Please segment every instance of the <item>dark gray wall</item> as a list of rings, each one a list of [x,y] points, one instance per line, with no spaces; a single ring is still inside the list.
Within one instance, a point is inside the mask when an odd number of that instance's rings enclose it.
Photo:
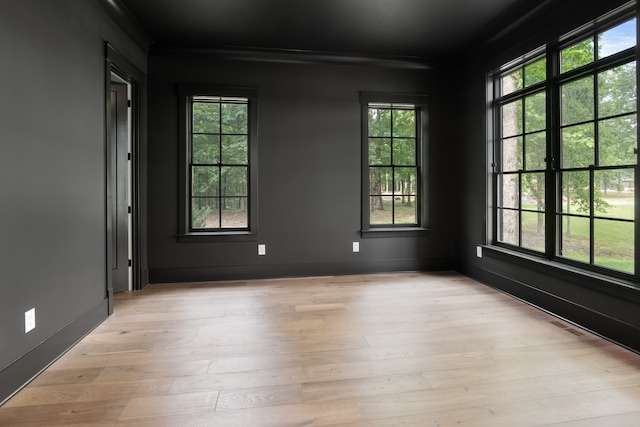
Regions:
[[[441,83],[444,74],[424,69],[406,69],[312,63],[296,63],[298,56],[280,57],[282,62],[226,59],[212,53],[190,56],[151,56],[149,60],[149,256],[150,280],[154,282],[304,275],[338,274],[428,268],[450,268],[453,255],[451,213],[452,199],[447,188],[452,178],[447,166],[452,158],[447,112],[448,93]],[[178,223],[178,101],[175,84],[196,83],[259,87],[258,136],[258,235],[256,241],[213,243],[179,243],[176,238]],[[359,91],[375,91],[430,94],[432,98],[430,155],[431,161],[427,168],[431,180],[429,202],[432,230],[423,237],[385,237],[364,239],[360,237],[361,199],[361,129]],[[267,255],[261,258],[257,255],[257,243],[266,243]],[[360,253],[352,253],[352,241],[360,241]]]
[[[105,208],[105,94],[104,41],[109,41],[141,69],[146,69],[144,53],[119,30],[96,1],[55,0],[5,0],[0,3],[0,80],[4,83],[0,103],[0,273],[0,402],[50,362],[89,329],[107,316],[106,299]],[[24,311],[36,307],[36,328],[27,335],[24,331]]]
[[[529,13],[523,12],[518,26],[498,37],[488,34],[484,42],[471,50],[460,67],[457,81],[462,83],[459,87],[456,115],[462,119],[456,130],[456,158],[460,163],[457,185],[459,192],[456,208],[457,215],[455,235],[456,247],[456,269],[470,276],[557,314],[622,344],[640,350],[640,286],[602,279],[547,263],[536,262],[489,249],[485,249],[483,258],[476,258],[476,246],[487,243],[487,221],[491,220],[487,207],[487,184],[488,174],[486,116],[486,73],[502,64],[539,46],[624,2],[569,1],[563,0],[540,3],[541,8],[532,7]],[[514,18],[503,23],[518,21]]]

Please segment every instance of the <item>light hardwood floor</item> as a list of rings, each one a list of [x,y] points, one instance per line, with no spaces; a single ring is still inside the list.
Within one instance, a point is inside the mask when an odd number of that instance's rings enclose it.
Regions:
[[[453,272],[438,272],[157,285],[135,293],[117,294],[114,314],[30,384],[0,408],[0,425],[73,426],[302,426],[382,427],[391,426],[640,426],[640,356]]]

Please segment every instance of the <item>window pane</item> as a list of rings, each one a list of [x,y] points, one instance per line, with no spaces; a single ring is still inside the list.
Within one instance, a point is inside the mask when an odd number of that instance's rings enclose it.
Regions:
[[[391,138],[369,138],[369,165],[391,165]]]
[[[221,198],[221,228],[248,228],[248,222],[247,197],[236,197],[228,198]]]
[[[521,205],[522,209],[537,210],[541,211],[544,210],[545,202],[545,173],[524,173],[522,177]]]
[[[195,229],[206,228],[219,228],[219,198],[192,198],[191,221],[191,228]]]
[[[521,134],[523,131],[522,116],[522,100],[519,99],[502,106],[502,135],[504,138]]]
[[[540,170],[546,168],[545,160],[546,154],[546,132],[540,132],[525,136],[525,170]]]
[[[561,72],[566,72],[590,63],[594,61],[594,52],[593,39],[590,38],[561,51]]]
[[[396,188],[393,193],[396,195],[400,194],[405,195],[415,195],[417,192],[417,181],[416,177],[417,173],[416,168],[395,168],[395,182]]]
[[[394,198],[394,224],[409,224],[413,225],[417,224],[417,218],[416,209],[417,205],[415,196],[397,196],[397,194]]]
[[[393,109],[393,137],[409,137],[413,138],[415,135],[415,118],[416,114],[414,109]]]
[[[617,26],[600,34],[598,38],[598,57],[601,58],[623,51],[636,45],[636,21],[635,18]]]
[[[570,213],[589,214],[590,210],[589,175],[589,171],[576,171],[572,172],[564,172],[561,174],[562,182],[562,202],[561,209],[563,213]]]
[[[411,138],[393,138],[393,164],[396,165],[410,166],[416,164],[416,154],[415,139]]]
[[[562,168],[568,168],[587,167],[595,163],[594,138],[594,127],[593,122],[581,125],[568,127],[563,129],[561,137],[562,151]]]
[[[637,114],[609,119],[604,120],[599,123],[599,165],[604,166],[629,165],[636,164],[637,158],[635,151],[637,147]]]
[[[634,224],[632,223],[607,220],[595,220],[594,225],[594,264],[604,267],[633,274],[634,270]]]
[[[518,211],[498,209],[499,232],[498,241],[514,245],[519,245],[519,218]]]
[[[368,113],[369,120],[368,121],[369,132],[369,136],[384,137],[382,136],[391,137],[391,109],[369,108]]]
[[[499,206],[507,208],[518,208],[520,195],[519,191],[518,182],[518,175],[514,174],[508,175],[501,175],[502,185],[502,190],[500,194]]]
[[[522,137],[516,137],[514,138],[508,138],[502,141],[502,171],[508,172],[517,171],[522,169]]]
[[[392,210],[393,196],[370,196],[370,225],[389,225],[393,224],[392,215]]]
[[[542,252],[545,250],[545,235],[544,212],[522,212],[522,247]]]
[[[386,167],[370,167],[369,170],[370,174],[369,178],[370,188],[370,195],[392,194],[393,190],[393,179],[392,168]]]
[[[603,72],[598,75],[598,88],[599,108],[598,117],[604,117],[637,111],[636,110],[636,72],[635,61]]]
[[[236,136],[232,136],[224,135],[222,138],[222,164],[248,164],[248,139],[246,135]]]
[[[192,166],[192,196],[203,196],[207,197],[214,196],[218,196],[218,189],[219,191],[218,181],[219,167],[199,166]]]
[[[562,103],[561,107],[562,125],[566,125],[588,121],[594,119],[594,80],[593,75],[585,78],[566,84],[561,87],[561,95]]]
[[[525,86],[527,87],[540,82],[546,80],[546,59],[542,59],[525,67]]]
[[[522,89],[523,85],[522,80],[522,68],[518,68],[517,70],[513,71],[506,75],[502,76],[502,96],[507,95],[518,90]]]
[[[562,216],[561,245],[562,250],[560,255],[567,258],[587,263],[590,263],[590,237],[589,224],[590,222],[588,218],[568,216]]]
[[[226,197],[233,196],[248,196],[247,177],[247,172],[248,168],[240,166],[241,167],[221,167],[221,195]]]
[[[192,107],[192,133],[220,133],[220,104],[216,103],[200,102],[193,102]]]
[[[248,114],[248,106],[244,103],[240,104],[232,103],[222,103],[222,133],[231,134],[247,134]]]
[[[219,142],[220,138],[218,135],[200,134],[194,134],[192,137],[192,164],[218,164],[220,151]]]
[[[634,174],[633,169],[614,169],[612,170],[602,170],[594,171],[594,181],[596,189],[595,198],[595,216],[624,219],[634,219],[635,215]]]
[[[524,129],[527,133],[546,129],[546,96],[544,92],[540,92],[525,98],[525,127]]]

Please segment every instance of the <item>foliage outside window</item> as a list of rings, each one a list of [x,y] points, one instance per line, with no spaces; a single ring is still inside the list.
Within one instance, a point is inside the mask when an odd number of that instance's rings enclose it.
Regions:
[[[522,60],[502,67],[496,74],[494,108],[496,142],[494,158],[495,172],[495,240],[501,244],[594,269],[636,275],[636,223],[635,183],[637,135],[636,76],[636,20],[631,19],[621,23],[617,20],[607,27],[591,29],[560,44],[525,56]]]
[[[373,95],[363,98],[364,144],[363,151],[365,158],[363,162],[365,173],[363,187],[363,215],[364,229],[384,229],[417,228],[424,227],[424,185],[421,169],[424,162],[424,130],[426,119],[426,97],[386,97]]]
[[[244,98],[212,97],[192,97],[191,102],[190,165],[191,187],[191,210],[190,221],[191,229],[235,229],[239,230],[248,229],[248,100]]]
[[[181,164],[180,224],[179,235],[184,238],[223,235],[228,238],[255,233],[256,215],[256,121],[257,90],[249,88],[235,88],[185,85],[178,88],[182,115],[180,121],[182,139]]]

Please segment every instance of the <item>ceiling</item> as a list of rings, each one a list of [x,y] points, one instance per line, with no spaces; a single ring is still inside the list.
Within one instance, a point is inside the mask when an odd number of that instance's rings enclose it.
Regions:
[[[142,26],[154,42],[154,48],[235,49],[268,49],[325,52],[356,55],[433,58],[446,55],[472,43],[491,21],[519,0],[118,0]]]

